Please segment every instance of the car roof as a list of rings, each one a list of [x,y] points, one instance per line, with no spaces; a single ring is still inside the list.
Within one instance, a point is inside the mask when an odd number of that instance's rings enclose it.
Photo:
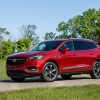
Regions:
[[[81,38],[71,38],[68,40],[80,40],[92,42],[99,43],[97,41],[89,39]]]
[[[92,42],[98,43],[96,41],[88,39],[82,38],[70,38],[68,39],[61,39],[49,40],[45,40],[48,41],[63,41],[61,42],[72,40],[72,41],[76,40],[80,40]]]

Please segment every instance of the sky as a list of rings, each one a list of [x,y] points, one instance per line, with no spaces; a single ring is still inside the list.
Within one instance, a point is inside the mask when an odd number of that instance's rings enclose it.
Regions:
[[[21,37],[20,29],[22,25],[35,24],[33,25],[37,26],[37,30],[36,31],[37,35],[39,35],[41,41],[42,39],[43,41],[44,33],[49,32],[53,32],[59,34],[61,34],[56,32],[57,25],[62,21],[63,21],[67,22],[69,18],[71,18],[77,15],[81,15],[82,13],[83,12],[90,8],[94,8],[99,9],[100,7],[100,0],[0,0],[0,27],[5,27],[11,34],[11,38],[14,40],[16,40]]]

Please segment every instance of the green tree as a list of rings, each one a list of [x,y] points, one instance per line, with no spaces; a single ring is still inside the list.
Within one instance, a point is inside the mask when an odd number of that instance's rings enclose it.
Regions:
[[[7,57],[6,56],[13,53],[14,47],[14,43],[10,40],[6,41],[4,41],[2,42],[2,46],[0,50],[1,53],[3,57]]]
[[[6,35],[10,35],[10,31],[9,33],[6,28],[4,28],[0,27],[0,58],[2,58],[3,52],[2,47],[4,39],[5,34]]]
[[[37,27],[34,25],[22,25],[21,29],[20,30],[21,34],[22,32],[23,38],[31,39],[30,40],[32,45],[36,45],[39,41],[39,37],[35,32]]]
[[[67,33],[67,36],[68,38],[70,34],[70,37],[79,37],[93,39],[99,41],[100,41],[100,9],[97,10],[93,8],[94,9],[89,9],[86,11],[81,14],[83,15],[78,15],[70,19],[66,22],[61,23],[63,22],[61,22],[58,26],[57,30],[60,31],[61,31],[64,33],[62,34]]]
[[[3,39],[4,40],[3,36],[8,35],[10,35],[10,31],[9,33],[6,28],[1,28],[0,26],[0,48],[2,44]]]
[[[89,38],[96,39],[94,40],[100,41],[100,9],[96,10],[97,9],[90,9],[88,10],[83,13],[83,19],[82,19],[84,24],[82,25],[83,27],[81,30],[82,34],[87,36]],[[83,34],[83,32],[84,32],[84,33]]]
[[[51,32],[49,33],[45,33],[45,35],[44,39],[46,40],[53,39],[55,37],[55,33]]]
[[[61,33],[58,37],[61,39],[66,39],[68,35],[67,24],[63,21],[58,24],[58,28],[55,29],[59,32],[61,32]]]
[[[39,43],[39,36],[35,35],[34,36],[31,42],[31,45],[34,46]]]
[[[57,37],[60,39],[67,39],[68,37],[66,33],[62,33],[64,34],[61,34]]]
[[[32,41],[28,38],[21,38],[23,39],[19,39],[17,43],[17,47],[18,51],[22,52],[23,51],[27,51],[30,46],[31,42]]]

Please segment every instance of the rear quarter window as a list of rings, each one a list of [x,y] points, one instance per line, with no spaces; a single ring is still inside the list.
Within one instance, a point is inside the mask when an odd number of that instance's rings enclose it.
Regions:
[[[87,42],[88,49],[92,49],[97,48],[97,45],[95,43],[91,42]]]

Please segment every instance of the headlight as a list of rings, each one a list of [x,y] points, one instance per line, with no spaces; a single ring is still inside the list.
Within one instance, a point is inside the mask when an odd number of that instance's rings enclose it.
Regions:
[[[35,55],[37,56],[32,56],[28,58],[31,60],[41,59],[45,57],[45,55]]]

